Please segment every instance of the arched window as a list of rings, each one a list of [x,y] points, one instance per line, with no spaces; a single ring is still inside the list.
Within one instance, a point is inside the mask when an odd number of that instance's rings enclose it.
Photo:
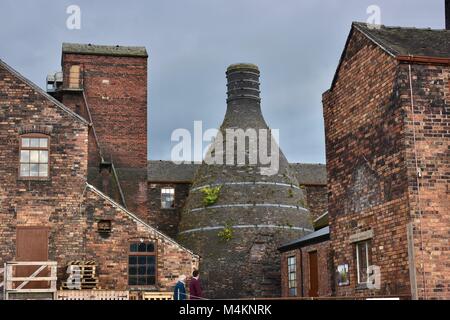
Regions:
[[[69,88],[73,88],[76,89],[80,88],[80,66],[78,65],[73,65],[70,67],[69,76]]]
[[[28,134],[20,136],[20,163],[19,174],[21,178],[35,179],[44,178],[48,178],[49,174],[49,136],[42,134]]]

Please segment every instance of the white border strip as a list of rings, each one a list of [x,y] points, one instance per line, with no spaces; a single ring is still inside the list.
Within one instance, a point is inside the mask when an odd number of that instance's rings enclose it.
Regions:
[[[211,188],[212,187],[227,185],[233,186],[238,185],[236,186],[243,185],[273,185],[277,186],[288,187],[300,190],[301,188],[295,185],[291,184],[280,183],[272,182],[266,182],[260,181],[262,182],[229,182],[221,183],[209,184],[194,188],[191,189],[191,193],[193,191],[197,191],[207,187]]]
[[[255,224],[257,225],[235,225],[230,227],[234,229],[255,228],[268,228],[287,229],[301,231],[309,232],[313,232],[313,230],[305,228],[299,227],[282,226],[274,225],[259,225]],[[180,234],[209,231],[223,229],[226,227],[224,226],[216,226],[214,227],[206,227],[191,229],[180,232]]]
[[[209,209],[214,209],[233,208],[241,208],[262,207],[271,207],[293,209],[309,212],[309,210],[303,207],[299,206],[288,205],[278,204],[270,204],[262,203],[260,204],[240,204],[222,205],[210,206],[206,207],[196,208],[189,210],[189,212],[196,212]]]

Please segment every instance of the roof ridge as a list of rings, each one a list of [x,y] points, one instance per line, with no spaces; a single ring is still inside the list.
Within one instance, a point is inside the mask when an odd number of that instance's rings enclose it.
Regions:
[[[31,87],[42,96],[73,117],[87,125],[90,123],[85,119],[67,107],[59,101],[54,98],[47,93],[41,88],[33,82],[25,77],[20,73],[16,70],[10,66],[4,61],[0,58],[0,65],[3,67],[21,81]]]
[[[416,27],[410,26],[412,27],[396,26],[389,26],[382,24],[380,24],[381,28],[388,29],[393,29],[412,30],[426,31],[443,32],[450,32],[450,30],[444,29],[434,29],[430,27]],[[372,24],[365,22],[353,21],[352,24],[367,27]]]

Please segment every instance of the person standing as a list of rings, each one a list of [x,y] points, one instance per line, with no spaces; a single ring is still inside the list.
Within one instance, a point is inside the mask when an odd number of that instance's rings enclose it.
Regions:
[[[202,291],[199,279],[199,274],[198,270],[194,270],[193,272],[193,276],[190,282],[189,286],[190,296],[190,300],[198,300],[202,298]]]
[[[178,281],[175,286],[174,290],[174,294],[173,299],[176,300],[185,300],[186,298],[186,292],[185,283],[186,277],[185,275],[181,275],[178,280]]]

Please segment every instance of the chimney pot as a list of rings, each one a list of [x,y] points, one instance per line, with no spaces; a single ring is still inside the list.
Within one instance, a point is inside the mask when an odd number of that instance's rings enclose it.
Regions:
[[[258,66],[253,64],[245,63],[239,63],[237,64],[233,64],[228,67],[226,72],[227,78],[227,85],[228,89],[227,93],[228,97],[227,102],[229,102],[240,99],[245,99],[260,101],[259,79],[260,73]]]

